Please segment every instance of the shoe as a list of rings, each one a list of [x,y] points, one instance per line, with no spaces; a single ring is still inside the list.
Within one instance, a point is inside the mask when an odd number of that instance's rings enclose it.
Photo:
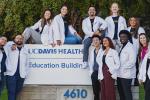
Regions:
[[[83,62],[82,67],[82,69],[86,69],[88,66],[88,62]]]

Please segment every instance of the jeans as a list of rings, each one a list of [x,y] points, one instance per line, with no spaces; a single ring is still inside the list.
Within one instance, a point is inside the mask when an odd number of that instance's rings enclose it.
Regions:
[[[90,37],[86,39],[83,41],[84,46],[83,51],[83,62],[88,62],[89,49],[90,46],[92,42],[92,38]]]
[[[4,75],[4,73],[1,73],[1,74],[0,87],[0,97],[1,95],[1,94],[5,86],[6,78]]]
[[[81,44],[82,40],[77,36],[70,33],[68,33],[66,37],[65,35],[65,39],[64,44]]]
[[[41,39],[41,34],[33,29],[31,28],[26,28],[23,33],[22,35],[24,36],[24,43],[25,43],[30,39],[28,38],[32,38],[32,42],[36,44],[42,44]]]
[[[6,81],[7,83],[6,84],[8,92],[8,100],[16,100],[17,98],[17,96],[20,92],[23,86],[24,80],[24,78],[19,77],[21,76],[17,76],[13,75],[15,76],[6,76]]]

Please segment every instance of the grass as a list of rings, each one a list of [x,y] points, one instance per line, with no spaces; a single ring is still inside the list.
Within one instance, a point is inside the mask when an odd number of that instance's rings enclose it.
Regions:
[[[139,87],[139,95],[140,99],[138,100],[144,100],[144,89],[143,85]]]
[[[8,100],[7,97],[7,90],[5,88],[4,91],[3,91],[1,96],[0,99],[1,100]]]

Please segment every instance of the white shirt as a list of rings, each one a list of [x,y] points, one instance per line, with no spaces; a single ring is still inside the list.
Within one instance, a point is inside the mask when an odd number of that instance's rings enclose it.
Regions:
[[[110,76],[114,79],[117,79],[117,72],[120,66],[120,62],[118,54],[119,53],[115,50],[110,48],[106,56],[105,60],[107,67],[108,65],[109,71],[112,75]],[[101,52],[103,53],[99,53],[99,55],[97,57],[97,62],[99,66],[98,77],[98,79],[103,80],[104,76],[103,75],[102,66],[103,68],[103,61],[102,63],[103,56],[105,51]]]
[[[147,71],[146,68],[147,63],[147,59],[150,59],[150,52],[148,52],[145,56],[141,64],[141,66],[139,72],[139,80],[143,80],[141,81],[144,82],[146,81],[146,70],[148,75],[149,80],[150,78],[150,65],[149,63],[149,67]]]
[[[138,38],[137,39],[133,37],[132,38],[133,44],[136,54],[137,55],[138,55],[139,47],[139,34],[141,33],[145,33],[145,30],[141,27],[139,27],[138,32]],[[130,33],[131,28],[132,27],[128,27],[127,29]]]
[[[122,50],[120,54],[120,67],[118,71],[118,77],[122,78],[131,79],[136,77],[136,65],[135,67],[136,60],[136,56],[133,45],[129,42],[128,42]]]
[[[94,60],[94,53],[95,47],[91,47],[91,49],[89,49],[89,53],[88,62],[89,70],[90,76],[93,72]],[[102,51],[102,47],[100,47],[100,48],[97,55],[99,55],[99,53],[102,53],[103,49]]]
[[[106,36],[111,38],[112,39],[113,39],[115,32],[115,26],[114,22],[112,18],[112,16],[107,16],[109,17],[106,17],[105,21],[106,21],[108,28],[106,30]],[[119,32],[122,30],[127,29],[126,21],[124,17],[123,16],[119,16],[118,23],[118,34],[117,32],[118,36],[118,40],[119,38]]]
[[[98,31],[98,29],[102,30],[100,29],[105,30],[107,27],[107,25],[105,21],[103,21],[105,20],[100,17],[96,16],[94,19],[93,26],[93,30],[92,32],[92,27],[91,22],[89,17],[85,18],[82,23],[82,29],[85,34],[85,38],[83,39],[89,38],[87,37],[92,37],[94,33],[94,32]]]
[[[42,26],[41,25],[42,19],[39,20],[39,21],[32,26],[30,27],[34,30],[39,29],[39,33],[40,32],[42,31],[41,38],[42,45],[43,44],[47,45],[53,43],[54,39],[53,38],[53,32],[52,21],[51,24],[47,23],[44,27],[43,32],[42,30]]]
[[[6,71],[5,75],[13,76],[15,73],[17,69],[18,62],[19,52],[18,48],[15,48],[17,49],[12,51],[11,48],[11,46],[8,46],[6,50],[7,54],[6,65]],[[20,63],[19,68],[20,76],[21,78],[25,78],[29,70],[28,61],[28,50],[26,46],[23,46],[20,52]]]
[[[62,17],[60,13],[59,15],[57,15],[55,16],[52,24],[53,24],[54,40],[55,44],[57,40],[61,40],[62,44],[64,44],[65,36],[65,31],[63,18]],[[71,26],[73,25],[69,25],[69,27],[68,27],[71,34],[75,34],[76,32],[76,30]]]

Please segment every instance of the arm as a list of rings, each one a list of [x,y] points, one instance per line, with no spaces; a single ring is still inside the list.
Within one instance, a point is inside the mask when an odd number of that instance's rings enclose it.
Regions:
[[[117,51],[114,51],[114,57],[113,55],[114,59],[114,60],[116,67],[115,65],[115,70],[118,70],[120,66],[120,62],[119,58],[118,53]]]
[[[136,55],[134,50],[133,47],[130,47],[128,50],[126,55],[128,55],[128,60],[125,64],[124,62],[124,66],[123,64],[122,67],[127,68],[131,68],[135,66],[136,60]]]
[[[146,66],[148,55],[149,54],[146,54],[141,64],[141,66],[139,70],[139,77],[138,78],[140,83],[145,82],[146,78],[145,73],[146,75]]]
[[[37,22],[32,26],[30,27],[34,30],[35,30],[41,27],[41,20],[40,20]],[[40,32],[40,29],[39,30]]]
[[[100,25],[99,29],[101,30],[105,30],[107,28],[107,24],[105,20],[101,18],[99,18],[100,22]]]
[[[56,16],[53,21],[52,25],[53,29],[53,38],[55,43],[58,43],[56,42],[61,40],[61,38],[59,28],[59,23],[57,17],[58,16]]]
[[[85,34],[86,35],[90,37],[92,37],[94,33],[95,32],[93,32],[88,29],[87,24],[85,20],[83,20],[82,25],[82,29]]]

